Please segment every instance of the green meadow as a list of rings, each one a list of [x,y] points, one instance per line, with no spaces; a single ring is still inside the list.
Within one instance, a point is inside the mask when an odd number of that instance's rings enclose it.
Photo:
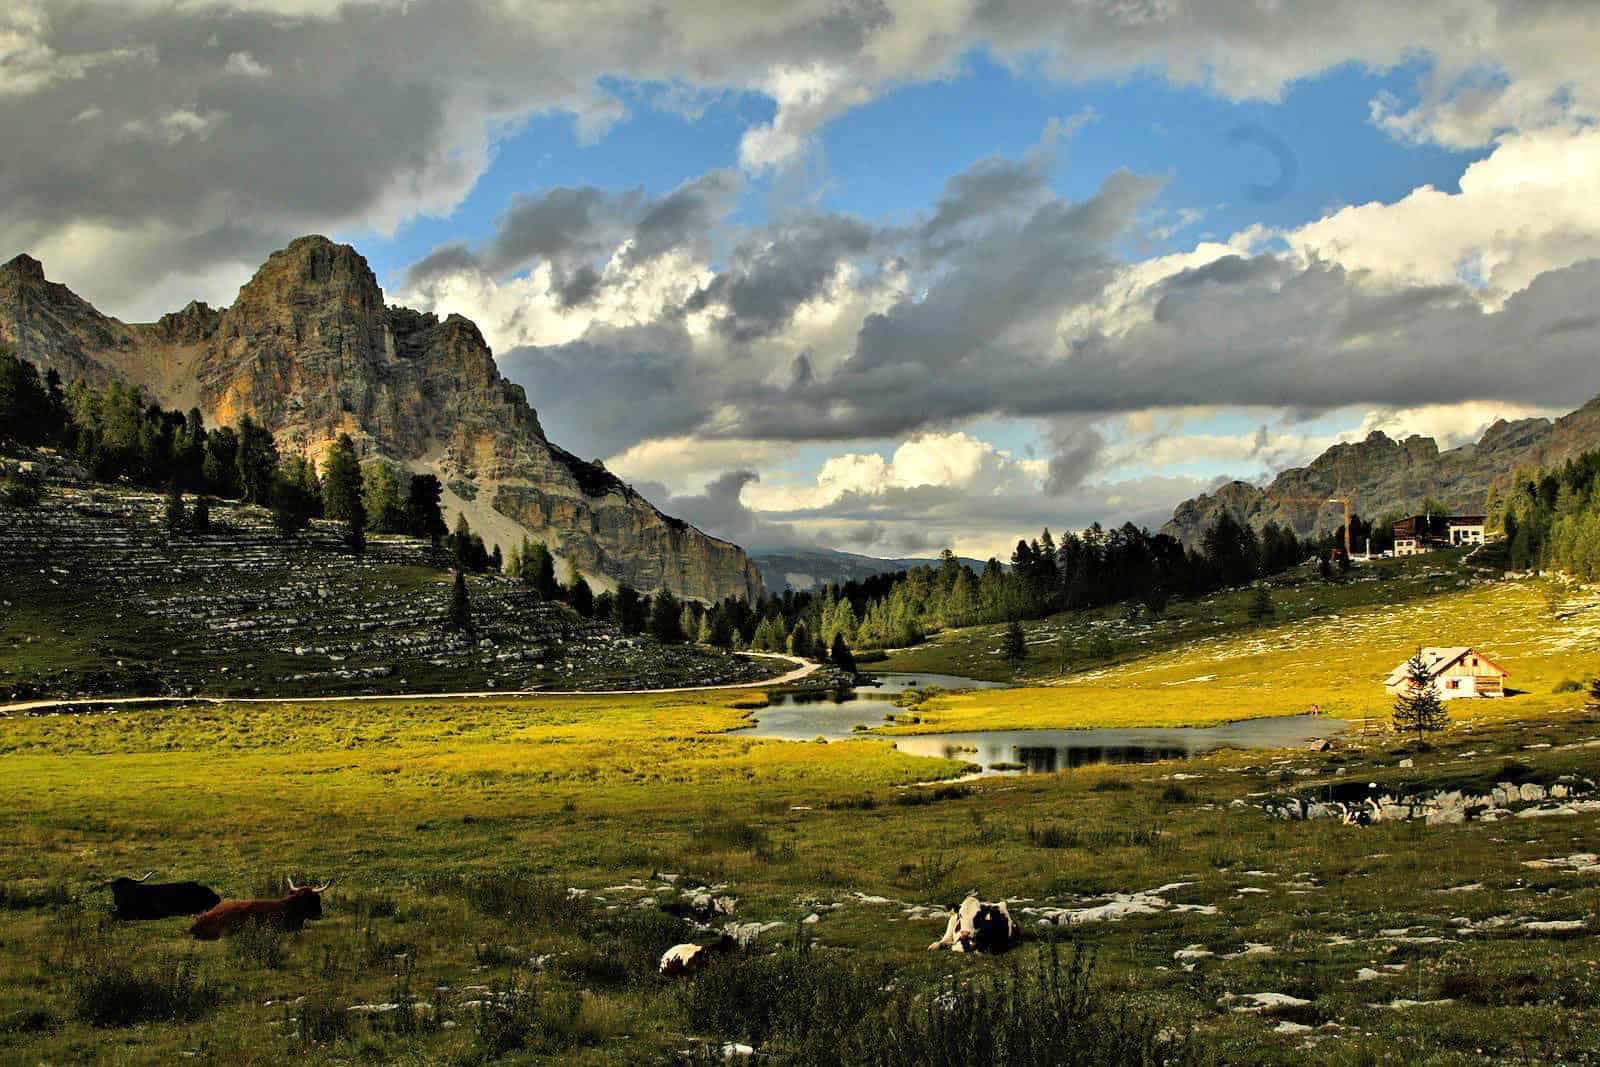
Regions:
[[[1554,608],[1537,583],[1480,582],[1453,563],[1369,583],[1414,590],[1387,606],[1359,580],[1337,588],[1291,578],[1273,591],[1280,615],[1264,625],[1240,621],[1234,595],[1179,606],[1159,622],[1055,619],[1032,625],[1026,688],[927,700],[913,729],[1197,723],[1322,707],[1342,719],[1374,719],[1328,752],[1224,752],[1196,760],[956,782],[965,764],[899,755],[885,737],[816,744],[763,741],[735,732],[766,699],[760,692],[142,708],[0,719],[0,1063],[663,1063],[720,1060],[724,1042],[748,1043],[777,1063],[911,1063],[935,1036],[952,1063],[983,1063],[1001,1043],[1015,1062],[1427,1063],[1582,1062],[1600,1056],[1600,872],[1526,863],[1600,852],[1595,813],[1442,826],[1275,821],[1258,806],[1274,793],[1314,796],[1353,780],[1415,790],[1600,777],[1600,721],[1558,683],[1597,671],[1595,596],[1573,588]],[[230,897],[277,894],[284,878],[332,880],[322,919],[291,935],[260,931],[217,944],[190,941],[184,920],[113,924],[104,880],[151,870],[161,879],[199,879]],[[1420,751],[1383,731],[1382,675],[1419,642],[1475,644],[1507,667],[1521,696],[1452,706],[1453,727]],[[661,910],[697,885],[738,900],[730,920],[772,926],[689,982],[657,977],[659,951],[678,941],[711,939]],[[969,891],[1009,899],[1028,939],[998,959],[927,952],[944,927],[937,907]],[[892,659],[920,670],[986,656],[993,634],[964,630]],[[1113,646],[1102,665],[1053,674],[1046,641],[1107,627]],[[1084,921],[1046,928],[1032,909],[1069,909]]]

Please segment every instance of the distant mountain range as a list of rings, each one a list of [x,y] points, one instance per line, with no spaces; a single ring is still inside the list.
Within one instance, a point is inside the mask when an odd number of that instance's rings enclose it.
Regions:
[[[1499,420],[1492,424],[1476,442],[1441,452],[1433,438],[1414,436],[1398,441],[1377,430],[1362,442],[1334,445],[1306,466],[1283,471],[1265,488],[1238,480],[1180,504],[1162,530],[1195,547],[1224,510],[1257,529],[1275,519],[1303,536],[1338,529],[1343,521],[1342,505],[1318,502],[1335,495],[1350,495],[1354,512],[1369,521],[1391,512],[1413,512],[1430,496],[1457,513],[1480,513],[1489,487],[1505,481],[1518,468],[1556,465],[1584,451],[1600,448],[1600,401],[1599,397],[1560,419]]]
[[[770,593],[779,594],[788,588],[798,592],[818,589],[829,584],[865,579],[875,575],[903,571],[919,565],[939,565],[938,558],[909,558],[887,559],[821,548],[781,548],[768,550],[751,550],[750,557],[760,570],[765,586]],[[958,557],[963,564],[981,573],[986,561]]]

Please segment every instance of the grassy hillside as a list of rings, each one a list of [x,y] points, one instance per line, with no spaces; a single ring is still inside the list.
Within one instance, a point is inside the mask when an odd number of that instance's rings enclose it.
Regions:
[[[892,656],[886,665],[895,670],[941,670],[989,677],[1013,675],[1025,688],[943,696],[917,706],[919,723],[891,727],[888,732],[1048,727],[1205,725],[1260,716],[1300,714],[1319,704],[1324,714],[1346,719],[1388,721],[1392,704],[1381,680],[1419,645],[1472,645],[1511,671],[1509,700],[1449,704],[1455,715],[1475,720],[1499,716],[1528,718],[1581,705],[1581,693],[1555,691],[1561,682],[1584,681],[1600,673],[1600,596],[1573,586],[1552,602],[1550,582],[1488,580],[1451,559],[1394,566],[1389,578],[1367,573],[1342,586],[1297,576],[1270,585],[1277,615],[1263,624],[1247,619],[1248,591],[1237,591],[1184,605],[1156,622],[1100,616],[1061,616],[1026,626],[1031,656],[1017,671],[1001,657],[994,627],[944,633],[932,644]],[[1071,664],[1098,641],[1107,661],[1060,675],[1052,673],[1063,645]]]
[[[278,536],[264,509],[218,502],[209,532],[168,533],[162,521],[162,497],[123,489],[51,485],[37,506],[0,509],[0,700],[44,696],[169,694],[294,695],[547,688],[624,688],[747,682],[771,675],[773,665],[686,646],[663,647],[649,640],[624,638],[613,625],[581,619],[563,605],[543,602],[519,583],[486,574],[468,578],[476,631],[473,639],[446,628],[452,577],[425,540],[374,535],[360,557],[347,549],[336,524],[319,522],[289,541]]]

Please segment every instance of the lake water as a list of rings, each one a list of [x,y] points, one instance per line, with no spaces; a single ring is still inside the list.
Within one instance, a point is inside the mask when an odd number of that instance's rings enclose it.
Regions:
[[[1007,730],[894,737],[897,749],[914,755],[963,759],[993,773],[1020,771],[1046,773],[1094,763],[1140,763],[1185,758],[1226,748],[1291,748],[1341,732],[1347,724],[1339,720],[1301,715],[1251,719],[1208,728],[1040,730]],[[944,675],[882,673],[881,685],[840,692],[771,693],[771,706],[756,713],[757,723],[747,731],[755,736],[788,740],[840,739],[861,736],[856,725],[883,726],[887,714],[903,711],[894,704],[895,695],[909,688],[938,686],[948,689],[1005,689],[1005,684]]]

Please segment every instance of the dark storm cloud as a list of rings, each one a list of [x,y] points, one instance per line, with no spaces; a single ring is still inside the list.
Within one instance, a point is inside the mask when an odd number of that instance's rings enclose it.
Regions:
[[[674,495],[663,484],[651,482],[636,483],[635,487],[665,512],[688,521],[701,529],[750,549],[809,546],[813,543],[789,524],[772,521],[746,507],[740,498],[744,486],[761,481],[755,470],[741,469],[725,472],[707,483],[701,494]]]

